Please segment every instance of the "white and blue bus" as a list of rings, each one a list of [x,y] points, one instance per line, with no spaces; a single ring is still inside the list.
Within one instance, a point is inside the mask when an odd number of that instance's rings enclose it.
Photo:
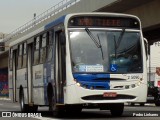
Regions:
[[[110,13],[92,13],[78,13],[65,15],[38,29],[10,43],[9,66],[9,93],[11,100],[20,102],[21,111],[32,110],[37,110],[38,106],[49,106],[49,110],[81,111],[83,107],[88,107],[93,106],[102,109],[106,109],[110,110],[112,115],[120,116],[123,112],[125,102],[146,102],[147,92],[147,80],[146,57],[144,38],[143,38],[140,20],[136,16],[124,14]]]

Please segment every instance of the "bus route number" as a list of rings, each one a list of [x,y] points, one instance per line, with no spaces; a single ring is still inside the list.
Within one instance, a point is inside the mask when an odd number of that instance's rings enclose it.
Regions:
[[[140,77],[136,75],[132,75],[134,76],[128,76],[128,79],[139,79]]]

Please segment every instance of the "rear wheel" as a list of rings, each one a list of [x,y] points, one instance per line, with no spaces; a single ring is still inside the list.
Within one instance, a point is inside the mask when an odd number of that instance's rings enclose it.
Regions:
[[[38,106],[36,105],[29,106],[28,104],[25,104],[24,97],[24,93],[23,89],[21,89],[19,94],[19,98],[20,104],[21,112],[37,112],[38,108]]]
[[[23,89],[21,89],[19,95],[20,106],[21,112],[27,112],[28,110],[28,106],[29,105],[25,104],[24,99],[24,94]]]
[[[117,104],[112,104],[110,105],[110,109],[111,115],[117,117],[117,116],[121,116],[123,113],[124,107],[124,103],[115,103]]]

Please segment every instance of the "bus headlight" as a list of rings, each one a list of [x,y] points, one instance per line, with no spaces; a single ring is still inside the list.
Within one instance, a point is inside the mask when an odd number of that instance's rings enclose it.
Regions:
[[[76,82],[77,86],[79,86],[80,88],[81,84],[77,82],[77,84]]]
[[[135,84],[138,86],[140,86],[141,82],[139,81],[139,82]]]

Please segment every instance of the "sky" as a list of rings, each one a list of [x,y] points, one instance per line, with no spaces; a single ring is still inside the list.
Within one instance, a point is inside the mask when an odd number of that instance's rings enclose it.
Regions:
[[[5,33],[10,33],[21,26],[33,19],[34,14],[35,12],[37,16],[50,8],[58,3],[62,1],[63,0],[0,0],[0,32]]]

